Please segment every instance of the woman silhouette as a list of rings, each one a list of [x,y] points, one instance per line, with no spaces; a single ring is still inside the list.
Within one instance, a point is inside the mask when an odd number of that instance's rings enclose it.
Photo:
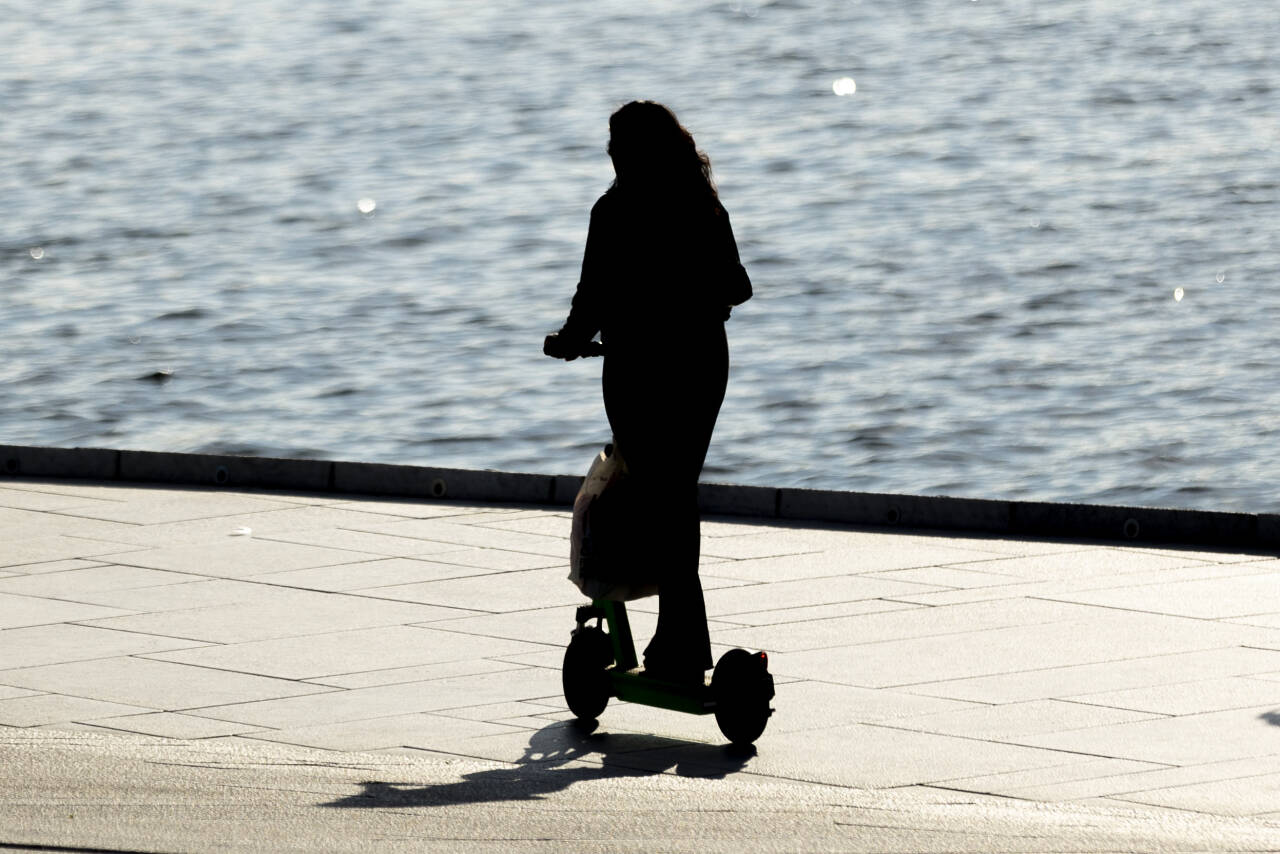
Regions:
[[[751,283],[740,261],[728,216],[717,195],[708,159],[668,107],[649,101],[633,101],[611,115],[609,152],[617,178],[593,207],[580,278],[565,326],[545,340],[545,354],[570,360],[586,352],[598,331],[605,349],[603,376],[604,405],[613,434],[628,467],[635,510],[634,540],[625,549],[650,567],[659,585],[659,617],[655,634],[645,651],[645,669],[652,675],[676,681],[701,682],[712,661],[702,590],[698,576],[700,537],[697,484],[727,384],[729,358],[724,324],[732,307],[751,298]]]

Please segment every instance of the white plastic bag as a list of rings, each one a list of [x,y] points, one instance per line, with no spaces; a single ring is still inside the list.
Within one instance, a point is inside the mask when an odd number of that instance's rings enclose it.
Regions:
[[[636,558],[635,540],[645,533],[634,529],[635,514],[627,484],[626,464],[615,443],[608,446],[594,458],[574,502],[570,551],[570,580],[587,596],[593,599],[625,601],[658,594],[657,584],[644,580],[645,567]]]

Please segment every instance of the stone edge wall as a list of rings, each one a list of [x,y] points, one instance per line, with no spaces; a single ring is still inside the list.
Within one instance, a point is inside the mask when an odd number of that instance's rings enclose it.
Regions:
[[[830,522],[865,527],[977,532],[1023,538],[1081,539],[1141,543],[1191,544],[1268,552],[1280,550],[1280,515],[886,494],[715,484],[700,484],[700,504],[704,513],[805,522]],[[62,478],[236,488],[269,489],[517,504],[571,506],[582,477],[353,462],[82,448],[58,448],[0,445],[0,478]]]

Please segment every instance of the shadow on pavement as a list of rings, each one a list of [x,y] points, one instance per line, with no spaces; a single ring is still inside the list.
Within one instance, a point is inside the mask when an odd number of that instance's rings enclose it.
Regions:
[[[1259,716],[1260,719],[1273,726],[1280,726],[1280,711],[1274,711],[1265,713]]]
[[[575,783],[623,777],[650,776],[673,770],[678,776],[721,779],[744,768],[755,752],[754,748],[736,749],[727,745],[711,745],[640,734],[596,734],[593,726],[556,724],[537,731],[515,767],[490,769],[466,774],[457,782],[425,786],[377,781],[362,782],[362,792],[322,805],[330,807],[365,808],[420,806],[441,806],[484,802],[534,800],[569,787]],[[583,759],[593,764],[563,767]]]

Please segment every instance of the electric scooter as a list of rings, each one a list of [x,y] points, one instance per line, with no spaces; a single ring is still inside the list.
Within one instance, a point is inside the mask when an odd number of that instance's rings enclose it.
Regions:
[[[580,721],[593,722],[605,709],[610,698],[691,714],[714,714],[721,732],[734,746],[747,747],[761,736],[774,710],[769,706],[775,692],[766,654],[737,648],[726,652],[716,664],[710,682],[695,683],[671,682],[640,670],[624,602],[595,598],[591,604],[576,609],[576,625],[562,663],[562,681],[565,698],[571,711]],[[548,355],[560,358],[603,355],[603,345],[593,341],[581,351],[569,355],[553,335],[548,337],[543,350]]]
[[[766,653],[735,649],[726,652],[717,663],[709,683],[691,684],[668,681],[648,675],[638,666],[625,603],[597,598],[590,605],[577,608],[576,625],[565,653],[562,670],[563,691],[569,708],[580,721],[593,721],[604,711],[610,698],[692,714],[714,714],[721,732],[734,746],[745,747],[759,738],[774,710],[769,705],[775,693]]]

